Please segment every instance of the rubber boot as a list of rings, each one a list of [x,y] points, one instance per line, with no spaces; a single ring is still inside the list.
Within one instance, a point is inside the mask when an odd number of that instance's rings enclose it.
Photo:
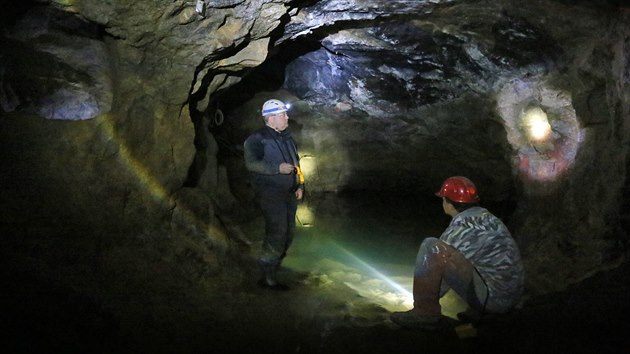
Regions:
[[[289,290],[288,286],[285,285],[278,282],[277,277],[277,270],[279,266],[264,265],[259,263],[262,273],[262,277],[259,281],[258,284],[263,287],[275,290]]]
[[[424,241],[420,248],[416,261],[416,268],[414,272],[413,289],[414,304],[413,309],[405,312],[396,312],[391,315],[392,321],[404,327],[417,327],[431,329],[439,324],[442,318],[441,313],[441,308],[439,303],[441,283],[446,264],[445,259],[446,253],[439,248],[438,240],[429,239]]]
[[[278,284],[277,279],[277,272],[276,267],[271,266],[267,266],[264,270],[264,281],[266,282],[267,286],[272,287],[277,285]]]
[[[439,293],[441,277],[439,273],[434,273],[427,276],[415,277],[413,283],[414,306],[411,310],[404,312],[394,312],[391,316],[391,320],[398,325],[405,327],[431,329],[436,329],[441,326],[443,318],[441,314],[441,308],[439,302]]]
[[[439,303],[440,293],[441,275],[435,272],[426,276],[418,277],[414,277],[413,286],[414,308],[417,312],[419,314],[423,316],[433,317],[441,315],[441,307]]]

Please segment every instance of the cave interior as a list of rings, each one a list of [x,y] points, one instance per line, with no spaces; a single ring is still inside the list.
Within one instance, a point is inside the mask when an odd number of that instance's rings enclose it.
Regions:
[[[445,353],[477,352],[524,353],[538,352],[619,353],[630,345],[623,324],[630,313],[627,300],[630,241],[630,7],[623,1],[432,0],[428,1],[293,0],[151,1],[40,0],[18,2],[1,14],[0,61],[0,210],[3,344],[11,353],[141,353],[205,352],[396,353],[412,349]],[[413,265],[419,244],[426,236],[438,237],[450,221],[434,194],[446,177],[464,175],[476,183],[483,205],[505,222],[521,250],[526,274],[525,294],[517,310],[465,332],[454,319],[467,305],[452,292],[441,300],[443,313],[455,321],[452,329],[434,332],[403,329],[390,322],[390,312],[410,309]],[[276,292],[258,287],[256,259],[264,233],[264,223],[243,158],[243,140],[263,123],[259,112],[264,101],[274,98],[289,104],[289,129],[297,143],[307,192],[298,206],[296,236],[279,274],[291,291]]]

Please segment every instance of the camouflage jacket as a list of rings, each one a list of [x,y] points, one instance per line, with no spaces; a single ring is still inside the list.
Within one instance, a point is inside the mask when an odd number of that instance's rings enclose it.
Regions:
[[[484,208],[477,206],[466,210],[454,216],[448,227],[440,237],[441,240],[460,251],[476,268],[489,289],[489,296],[486,307],[490,312],[503,312],[508,310],[519,302],[523,292],[524,278],[524,272],[519,249],[507,228],[501,220]],[[482,303],[486,299],[481,299]]]

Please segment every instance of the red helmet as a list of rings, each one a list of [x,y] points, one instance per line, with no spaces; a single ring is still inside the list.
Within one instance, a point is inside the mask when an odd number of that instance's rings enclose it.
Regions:
[[[461,203],[475,203],[479,202],[479,198],[477,194],[477,189],[473,182],[467,178],[462,176],[454,176],[446,179],[443,183],[439,191],[434,194],[440,197],[445,197],[454,202]]]

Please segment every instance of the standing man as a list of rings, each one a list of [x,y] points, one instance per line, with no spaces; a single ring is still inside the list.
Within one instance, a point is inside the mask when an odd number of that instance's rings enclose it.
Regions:
[[[288,289],[285,285],[278,283],[276,273],[294,237],[297,202],[302,199],[304,191],[303,179],[300,171],[298,153],[295,143],[288,130],[288,105],[277,99],[272,99],[265,102],[262,107],[262,116],[266,125],[252,133],[244,142],[244,155],[246,168],[252,173],[254,187],[265,221],[265,236],[262,246],[262,252],[257,261],[262,270],[263,276],[259,282],[261,286],[273,289]]]
[[[445,213],[453,218],[440,238],[426,238],[422,243],[418,252],[415,265],[413,286],[414,308],[406,312],[394,312],[391,316],[392,321],[402,326],[432,329],[440,326],[442,318],[439,298],[451,288],[467,302],[470,308],[480,316],[485,312],[494,313],[502,313],[508,311],[518,304],[523,293],[524,273],[519,250],[509,231],[502,221],[488,211],[478,205],[479,199],[475,185],[466,177],[457,176],[446,179],[436,195],[442,198],[442,206]]]

